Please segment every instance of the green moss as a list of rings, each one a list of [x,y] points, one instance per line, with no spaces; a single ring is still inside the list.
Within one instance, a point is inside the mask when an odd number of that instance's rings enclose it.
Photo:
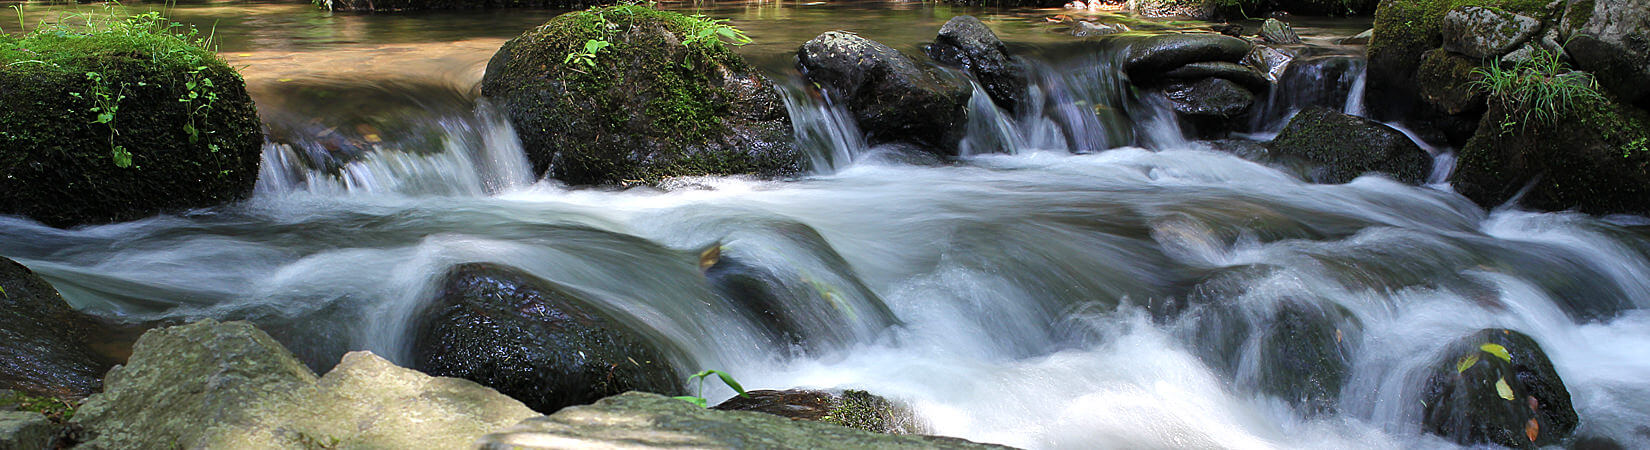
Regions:
[[[1579,0],[1571,3],[1565,15],[1566,22],[1570,28],[1578,28],[1584,25],[1591,20],[1595,7],[1595,0]]]
[[[1541,0],[1388,0],[1381,3],[1375,14],[1374,34],[1368,48],[1370,59],[1385,59],[1408,68],[1411,73],[1424,52],[1439,47],[1442,39],[1440,30],[1442,19],[1449,11],[1460,7],[1475,6],[1494,8],[1538,18],[1546,16],[1546,2]]]
[[[36,412],[42,414],[55,423],[64,423],[72,419],[78,407],[78,402],[72,402],[53,397],[37,396],[8,390],[0,392],[0,408],[12,410]]]
[[[1632,107],[1618,104],[1604,97],[1581,97],[1550,120],[1526,121],[1522,112],[1511,108],[1503,101],[1490,101],[1490,108],[1481,121],[1477,132],[1461,151],[1456,183],[1459,191],[1485,206],[1495,206],[1520,193],[1531,181],[1540,180],[1523,196],[1523,206],[1548,210],[1576,209],[1595,214],[1626,213],[1639,214],[1650,213],[1650,152],[1643,147],[1650,142],[1650,114]]]

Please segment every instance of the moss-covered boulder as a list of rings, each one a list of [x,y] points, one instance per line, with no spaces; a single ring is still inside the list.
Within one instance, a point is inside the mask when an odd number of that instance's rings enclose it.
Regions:
[[[1370,62],[1366,98],[1373,111],[1382,117],[1402,117],[1425,121],[1439,112],[1423,107],[1419,93],[1420,85],[1417,74],[1426,52],[1444,47],[1444,24],[1446,15],[1459,8],[1479,7],[1497,17],[1523,17],[1544,20],[1550,16],[1546,0],[1383,0],[1374,14],[1374,27],[1367,51]],[[1531,36],[1513,30],[1506,33],[1525,40]],[[1499,29],[1502,21],[1484,27]]]
[[[1641,0],[1566,0],[1562,18],[1557,23],[1560,33],[1556,36],[1567,54],[1574,59],[1578,67],[1596,75],[1601,85],[1625,102],[1650,109],[1650,4]]]
[[[435,10],[457,10],[503,8],[554,8],[561,9],[574,8],[615,3],[610,0],[313,0],[314,5],[330,11],[393,12]]]
[[[1527,335],[1507,329],[1484,329],[1452,343],[1431,366],[1422,397],[1423,423],[1428,431],[1467,445],[1488,443],[1517,448],[1533,448],[1559,444],[1571,436],[1577,427],[1579,420],[1566,387],[1539,345]]]
[[[82,31],[49,28],[22,36],[0,36],[0,115],[0,214],[21,215],[58,227],[139,219],[163,212],[211,206],[242,198],[251,192],[258,173],[262,136],[253,104],[239,75],[196,37],[177,35],[179,30],[157,15],[147,15]]]
[[[24,266],[0,256],[0,389],[8,389],[31,395],[65,399],[80,399],[101,390],[103,373],[117,362],[93,350],[92,341],[102,337],[103,327],[97,320],[70,307],[52,286]]]
[[[1486,207],[1498,206],[1524,191],[1518,202],[1523,207],[1545,210],[1577,209],[1584,212],[1600,214],[1621,213],[1650,214],[1650,113],[1603,99],[1584,99],[1546,120],[1525,113],[1520,107],[1493,100],[1476,133],[1461,150],[1453,183],[1458,191]]]
[[[1479,60],[1467,57],[1441,49],[1426,52],[1418,71],[1418,77],[1420,84],[1419,92],[1425,101],[1445,113],[1455,115],[1484,110],[1487,93],[1476,84],[1483,78],[1480,72]]]
[[[498,390],[541,412],[553,412],[566,406],[590,403],[605,396],[636,390],[671,394],[681,391],[680,375],[662,339],[644,333],[644,329],[578,295],[569,288],[509,267],[473,262],[453,267],[438,281],[436,294],[415,318],[411,328],[412,368],[434,375],[468,379]]]
[[[505,43],[490,61],[481,85],[482,94],[501,104],[515,128],[534,169],[571,184],[614,184],[655,181],[676,176],[743,174],[786,176],[799,173],[803,159],[795,148],[790,120],[772,83],[722,41],[744,36],[718,22],[635,5],[622,5],[564,14]]]
[[[1406,183],[1418,183],[1426,179],[1431,163],[1430,155],[1401,132],[1381,123],[1319,107],[1314,107],[1299,111],[1268,146],[1272,153],[1279,156],[1304,160],[1319,166],[1308,176],[1314,181],[1328,183],[1345,183],[1367,172],[1380,172]]]
[[[792,419],[825,422],[878,433],[897,434],[924,434],[928,432],[928,425],[914,414],[908,405],[860,390],[830,391],[792,389],[783,391],[771,390],[748,391],[744,397],[736,396],[713,407],[718,410],[762,412]]]

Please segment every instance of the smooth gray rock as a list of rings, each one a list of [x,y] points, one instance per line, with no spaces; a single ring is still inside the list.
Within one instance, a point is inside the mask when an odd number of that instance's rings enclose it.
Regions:
[[[1277,82],[1290,66],[1291,62],[1299,56],[1294,52],[1265,45],[1257,45],[1243,58],[1243,63],[1248,66],[1253,67],[1262,72],[1269,81]]]
[[[1372,28],[1341,40],[1337,42],[1342,45],[1367,45],[1373,36],[1374,31]]]
[[[1650,103],[1650,3],[1642,0],[1570,0],[1559,23],[1565,50],[1580,69],[1593,73],[1601,85],[1628,103]]]
[[[50,448],[60,428],[43,415],[39,413],[28,411],[5,411],[0,413],[0,450],[36,450]]]
[[[1474,58],[1485,59],[1498,57],[1507,54],[1536,35],[1541,29],[1541,20],[1497,9],[1478,7],[1461,7],[1453,10],[1446,14],[1441,23],[1444,49]]]
[[[749,448],[782,449],[856,448],[873,449],[911,448],[938,449],[984,449],[1008,447],[974,443],[961,439],[929,436],[881,434],[813,421],[797,421],[769,414],[741,411],[723,411],[701,408],[686,402],[654,394],[630,392],[601,400],[591,405],[566,408],[552,415],[531,418],[500,432],[484,436],[479,443],[482,449],[663,448],[729,449]]]
[[[892,48],[848,32],[830,31],[804,43],[798,51],[799,63],[806,77],[845,101],[872,145],[888,143],[910,143],[941,154],[955,154],[967,116],[966,106],[972,89],[964,84],[941,78],[919,66],[907,56]]]
[[[1274,18],[1269,18],[1261,25],[1260,35],[1265,42],[1273,44],[1286,45],[1301,44],[1302,40],[1290,25]]]

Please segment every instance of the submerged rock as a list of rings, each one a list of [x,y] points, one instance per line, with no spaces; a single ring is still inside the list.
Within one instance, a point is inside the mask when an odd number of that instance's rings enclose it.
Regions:
[[[1544,119],[1524,113],[1493,99],[1475,134],[1460,151],[1453,183],[1459,192],[1486,207],[1496,207],[1518,195],[1520,206],[1542,210],[1574,209],[1593,214],[1650,214],[1650,113],[1605,100],[1581,99],[1552,117]]]
[[[1274,313],[1258,340],[1259,350],[1255,380],[1261,391],[1284,399],[1304,414],[1315,416],[1335,415],[1340,392],[1351,373],[1352,348],[1360,329],[1355,320],[1338,308],[1326,309],[1316,306],[1320,303],[1286,302]]]
[[[702,20],[638,5],[624,5],[564,14],[505,43],[489,62],[480,90],[504,109],[536,171],[571,184],[613,184],[648,182],[679,176],[743,174],[778,177],[800,173],[803,159],[796,149],[789,119],[772,82],[716,37],[700,38],[693,34]]]
[[[920,67],[911,59],[893,48],[848,32],[830,31],[803,44],[798,53],[800,66],[806,77],[845,101],[872,145],[897,142],[908,142],[938,153],[955,154],[967,116],[967,103],[972,90],[964,84],[942,78]]]
[[[671,394],[681,391],[679,372],[657,338],[586,299],[566,287],[509,267],[473,262],[453,267],[438,282],[435,297],[418,313],[411,327],[412,368],[434,375],[462,378],[481,383],[519,400],[538,411],[549,412],[631,390],[642,390]]]
[[[938,62],[959,67],[971,74],[982,86],[996,104],[1005,110],[1012,111],[1026,99],[1028,82],[1025,67],[1008,55],[1005,45],[988,27],[975,17],[964,15],[954,17],[943,25],[934,43],[926,49],[929,56]]]
[[[65,399],[79,399],[101,390],[103,374],[116,362],[92,350],[91,339],[100,337],[102,328],[95,319],[70,307],[60,296],[57,290],[26,267],[0,256],[0,389],[10,389],[33,395]]]
[[[1433,365],[1422,397],[1424,426],[1428,431],[1467,445],[1487,443],[1520,448],[1531,448],[1559,444],[1574,432],[1579,420],[1566,388],[1541,348],[1533,339],[1521,333],[1503,329],[1486,329],[1463,338],[1450,345]]]
[[[973,443],[962,439],[929,436],[880,434],[825,423],[792,420],[770,414],[700,408],[690,403],[654,394],[630,392],[601,400],[591,405],[566,408],[552,415],[532,418],[500,432],[484,436],[479,443],[482,448],[492,449],[601,448],[747,448],[751,447],[797,449],[826,448],[899,448],[968,449],[1006,448],[1000,446]]]
[[[1367,172],[1380,172],[1406,183],[1419,183],[1426,179],[1431,163],[1431,156],[1401,132],[1381,123],[1319,107],[1313,107],[1298,112],[1268,147],[1276,155],[1303,159],[1319,165],[1308,178],[1321,183],[1345,183]]]
[[[262,138],[259,120],[239,74],[210,50],[163,32],[105,32],[85,33],[39,32],[18,37],[0,37],[0,120],[0,214],[23,216],[57,228],[133,220],[161,213],[213,206],[244,198],[251,193],[259,172]]]
[[[929,428],[908,406],[864,391],[850,390],[835,392],[793,389],[784,391],[764,390],[749,391],[745,397],[736,396],[712,408],[717,410],[762,412],[796,420],[824,422],[877,433],[896,434],[925,434]]]

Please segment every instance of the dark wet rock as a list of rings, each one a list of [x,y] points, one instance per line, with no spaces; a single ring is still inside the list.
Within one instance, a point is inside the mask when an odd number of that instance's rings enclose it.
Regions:
[[[1206,78],[1220,78],[1234,82],[1250,90],[1263,92],[1269,89],[1271,84],[1265,75],[1246,65],[1227,62],[1198,62],[1185,65],[1164,73],[1163,78],[1182,80],[1200,80]]]
[[[877,433],[896,434],[926,434],[929,427],[906,405],[861,390],[828,391],[792,389],[783,391],[767,390],[748,391],[745,397],[736,396],[712,408],[718,410],[759,412],[799,420],[824,422]]]
[[[1281,45],[1288,45],[1301,44],[1302,40],[1290,25],[1274,18],[1269,18],[1264,21],[1261,27],[1260,34],[1261,38],[1267,43]]]
[[[233,202],[251,195],[259,170],[263,139],[254,105],[239,74],[213,52],[178,38],[135,38],[115,32],[85,34],[38,33],[29,37],[0,39],[0,122],[0,214],[24,216],[54,227],[119,222]],[[108,123],[100,123],[100,101],[118,105]],[[127,168],[117,155],[124,152],[130,159]],[[179,99],[216,99],[185,102]]]
[[[1468,57],[1482,59],[1495,58],[1512,51],[1535,36],[1541,30],[1542,24],[1540,20],[1499,9],[1470,6],[1449,11],[1441,20],[1442,48]]]
[[[91,345],[93,340],[102,337],[103,327],[97,320],[71,308],[51,285],[23,265],[0,256],[0,387],[32,395],[68,399],[79,399],[101,390],[103,374],[115,364],[113,360],[94,351]]]
[[[1487,443],[1519,448],[1532,448],[1563,443],[1577,428],[1578,418],[1567,389],[1541,348],[1533,339],[1519,332],[1502,329],[1485,329],[1463,338],[1450,345],[1432,365],[1423,393],[1423,424],[1428,431],[1467,445]]]
[[[1259,349],[1255,382],[1262,392],[1282,398],[1307,415],[1326,416],[1335,414],[1341,389],[1350,375],[1353,345],[1359,337],[1359,325],[1339,308],[1320,309],[1316,303],[1289,302],[1282,305],[1265,326],[1258,341]]]
[[[790,121],[772,82],[730,48],[722,44],[688,45],[687,17],[638,5],[625,5],[564,14],[505,43],[489,62],[480,91],[501,107],[515,128],[534,170],[571,184],[626,184],[682,176],[748,174],[770,177],[791,176],[801,171],[804,157],[796,150]],[[567,55],[584,53],[587,40],[605,40],[613,44],[583,61]]]
[[[1216,140],[1201,141],[1211,149],[1232,154],[1249,161],[1265,162],[1269,160],[1270,154],[1264,143],[1245,139],[1220,139]]]
[[[670,394],[682,390],[672,357],[645,327],[627,321],[584,298],[571,289],[511,268],[481,262],[454,266],[438,282],[435,295],[415,318],[411,327],[412,368],[434,375],[467,379],[489,386],[544,413],[567,406],[590,403],[603,397],[635,389]]]
[[[1345,183],[1367,172],[1380,172],[1406,183],[1418,183],[1425,180],[1431,164],[1431,156],[1401,132],[1381,123],[1319,107],[1314,107],[1300,111],[1268,146],[1277,155],[1304,159],[1320,165],[1310,176],[1313,181],[1325,183]]]
[[[1147,80],[1170,70],[1193,63],[1204,62],[1240,62],[1251,50],[1253,46],[1248,40],[1210,33],[1174,33],[1141,37],[1130,43],[1124,68],[1130,77],[1136,80]]]
[[[1419,69],[1420,93],[1425,101],[1446,114],[1459,114],[1476,111],[1480,111],[1484,108],[1487,97],[1483,89],[1475,85],[1483,77],[1473,72],[1480,66],[1473,59],[1440,49],[1427,52]]]
[[[830,31],[804,43],[798,52],[800,65],[806,77],[845,101],[872,145],[901,141],[921,146],[937,153],[954,154],[967,118],[967,103],[972,90],[964,84],[937,76],[895,49],[848,32]]]
[[[1291,65],[1290,63],[1301,55],[1295,52],[1266,45],[1255,45],[1252,51],[1244,57],[1242,63],[1260,71],[1271,81],[1277,81]]]
[[[1601,85],[1627,103],[1637,104],[1642,108],[1650,108],[1650,3],[1637,0],[1569,0],[1558,24],[1561,31],[1559,42],[1580,69],[1593,73]]]
[[[1545,120],[1528,115],[1492,99],[1476,133],[1458,153],[1459,158],[1453,183],[1459,192],[1486,207],[1496,207],[1522,193],[1518,205],[1543,211],[1572,209],[1595,214],[1650,214],[1650,114],[1638,109],[1608,101],[1580,100],[1556,116]]]
[[[1027,94],[1027,74],[1023,65],[1008,55],[1005,45],[988,27],[975,17],[965,15],[953,17],[940,30],[935,42],[926,49],[929,56],[938,62],[962,68],[976,79],[996,104],[1006,110],[1011,111],[1024,102]]]
[[[1331,55],[1309,56],[1303,55],[1288,64],[1279,77],[1276,88],[1271,91],[1267,111],[1263,112],[1263,124],[1277,124],[1296,109],[1316,106],[1339,110],[1345,110],[1355,85],[1364,72],[1365,62],[1362,58],[1349,55]]]
[[[388,0],[314,0],[317,6],[332,11],[354,11],[379,13],[390,12],[437,10],[453,10],[511,8],[568,9],[597,5],[611,4],[616,2],[604,0]]]
[[[991,449],[1007,447],[974,443],[962,439],[930,436],[880,434],[824,423],[788,419],[770,414],[701,408],[690,403],[653,394],[632,392],[600,400],[592,405],[567,408],[550,415],[528,419],[510,428],[483,437],[478,443],[483,449],[608,448],[783,448],[886,448]]]
[[[1172,82],[1163,87],[1163,95],[1169,99],[1178,113],[1193,117],[1231,119],[1239,117],[1247,113],[1254,103],[1256,97],[1253,93],[1234,82],[1223,78],[1207,78],[1194,82]]]

